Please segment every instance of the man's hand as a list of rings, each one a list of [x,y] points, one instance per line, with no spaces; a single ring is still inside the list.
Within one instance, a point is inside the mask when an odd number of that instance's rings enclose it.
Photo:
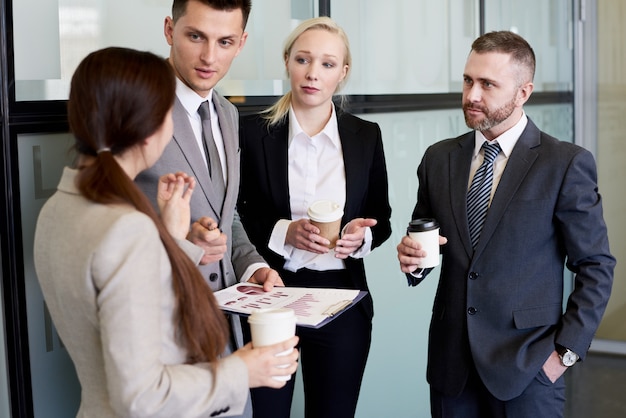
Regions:
[[[551,354],[546,361],[543,366],[543,370],[552,383],[556,382],[556,380],[569,368],[561,364],[560,358],[558,354],[555,349]]]
[[[247,282],[264,285],[263,286],[264,291],[268,292],[272,290],[274,286],[285,286],[277,271],[266,267],[261,268],[257,269]]]
[[[422,245],[418,242],[412,239],[407,235],[405,235],[397,246],[398,259],[400,263],[401,271],[405,273],[411,273],[421,267],[420,265],[422,260],[428,253],[422,249]],[[443,245],[448,242],[446,237],[439,236],[439,244]]]
[[[187,236],[187,239],[204,250],[205,253],[200,262],[201,266],[211,263],[221,260],[227,250],[227,236],[219,230],[216,222],[211,217],[202,217],[192,224]]]

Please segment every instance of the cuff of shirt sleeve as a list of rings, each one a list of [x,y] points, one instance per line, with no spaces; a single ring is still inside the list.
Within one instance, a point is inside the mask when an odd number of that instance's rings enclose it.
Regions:
[[[268,248],[279,255],[285,258],[289,258],[292,250],[291,246],[285,243],[288,229],[289,225],[293,221],[284,219],[280,219],[275,225],[272,231],[268,244]]]
[[[423,268],[418,268],[418,269],[411,273],[406,274],[407,280],[409,286],[416,286],[422,281],[424,277],[424,273],[425,269]]]
[[[359,248],[350,254],[350,257],[357,259],[359,258],[363,258],[372,252],[372,246],[373,236],[370,227],[365,227],[365,234],[364,238],[363,243]],[[343,229],[342,234],[343,236]]]
[[[216,380],[215,392],[216,390],[216,397],[220,402],[224,402],[229,408],[229,415],[240,415],[244,413],[249,397],[249,389],[247,384],[249,372],[245,363],[239,356],[233,355],[229,355],[221,358],[217,363]]]
[[[269,268],[269,265],[265,263],[254,263],[247,268],[242,276],[241,275],[240,282],[242,283],[247,282],[258,269],[263,268]]]

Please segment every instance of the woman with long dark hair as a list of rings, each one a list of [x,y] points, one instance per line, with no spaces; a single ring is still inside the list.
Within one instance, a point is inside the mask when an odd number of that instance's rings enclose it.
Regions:
[[[77,416],[175,417],[232,415],[243,411],[250,387],[265,386],[280,388],[284,383],[271,377],[292,374],[296,368],[297,352],[287,357],[275,357],[277,353],[295,346],[296,338],[266,349],[252,349],[249,344],[228,357],[220,358],[228,338],[228,327],[212,293],[195,266],[204,251],[185,239],[190,223],[189,202],[195,186],[194,179],[181,172],[161,177],[158,187],[159,215],[133,181],[138,173],[155,163],[172,136],[171,111],[175,95],[175,78],[167,62],[153,54],[122,48],[108,48],[91,53],[79,65],[72,79],[68,108],[69,127],[76,139],[77,168],[65,168],[57,191],[44,205],[37,223],[34,253],[36,270],[46,302],[59,333],[75,365],[82,389],[81,405]]]

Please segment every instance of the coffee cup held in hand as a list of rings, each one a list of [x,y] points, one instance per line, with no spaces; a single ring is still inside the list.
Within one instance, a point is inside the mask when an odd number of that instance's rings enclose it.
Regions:
[[[421,268],[430,268],[438,266],[440,262],[439,233],[439,224],[435,219],[429,218],[419,218],[411,221],[407,229],[407,234],[414,240],[422,244],[422,248],[428,255],[424,258],[423,258],[419,266]]]
[[[308,209],[307,213],[311,223],[317,227],[320,231],[319,235],[329,240],[330,241],[329,248],[334,248],[339,237],[341,221],[343,214],[343,210],[339,204],[329,200],[318,200],[320,201],[313,202]]]
[[[293,309],[285,308],[270,308],[268,309],[260,309],[256,310],[248,317],[253,347],[260,347],[272,345],[289,339],[295,335],[296,323],[296,316]],[[291,376],[273,376],[274,379],[284,381],[290,380]],[[293,351],[293,348],[277,354],[277,356],[287,355]]]

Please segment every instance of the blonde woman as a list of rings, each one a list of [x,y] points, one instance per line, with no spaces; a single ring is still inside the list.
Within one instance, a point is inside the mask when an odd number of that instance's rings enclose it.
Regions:
[[[273,269],[278,270],[286,286],[346,288],[368,290],[364,269],[363,258],[388,238],[391,232],[387,177],[381,132],[378,125],[353,116],[334,104],[333,97],[346,81],[351,67],[349,43],[345,32],[328,16],[303,21],[287,39],[284,51],[285,66],[291,83],[291,91],[265,112],[242,119],[240,130],[242,167],[241,186],[238,207],[242,220],[251,240]],[[321,329],[298,328],[307,418],[353,417],[355,412],[370,345],[373,309],[370,295]],[[343,208],[342,233],[333,250],[307,217],[307,207],[317,199],[332,199]],[[294,378],[281,390],[252,390],[254,417],[289,417],[293,388]]]

